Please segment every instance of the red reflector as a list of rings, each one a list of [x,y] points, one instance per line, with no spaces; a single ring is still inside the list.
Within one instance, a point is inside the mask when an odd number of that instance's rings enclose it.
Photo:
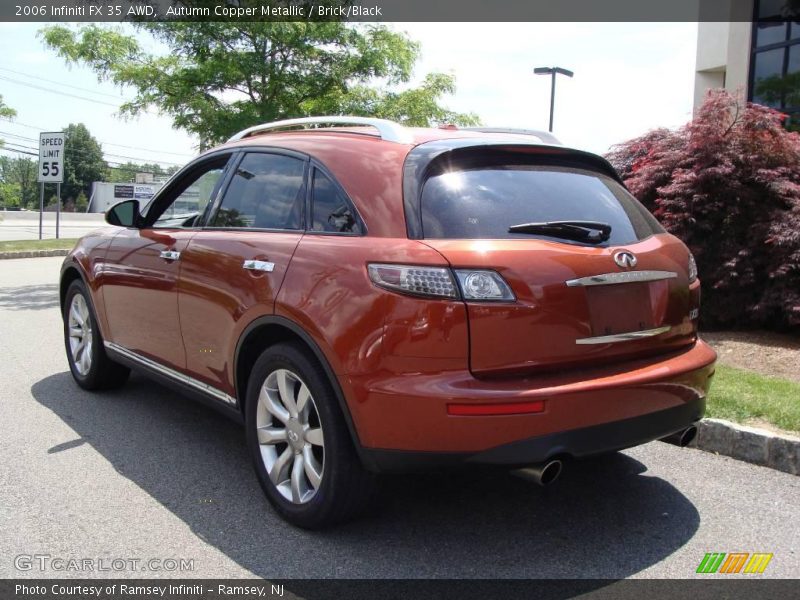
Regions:
[[[447,411],[449,415],[468,416],[505,415],[535,413],[539,413],[544,411],[544,400],[537,401],[487,404],[447,404]]]

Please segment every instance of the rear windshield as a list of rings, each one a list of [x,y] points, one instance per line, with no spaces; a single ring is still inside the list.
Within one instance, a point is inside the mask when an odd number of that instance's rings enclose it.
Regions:
[[[523,164],[496,164],[472,165],[467,168],[453,168],[452,164],[433,173],[424,182],[421,199],[423,237],[430,239],[516,239],[543,238],[564,243],[582,243],[540,233],[511,233],[507,230],[513,225],[554,221],[595,221],[611,225],[610,238],[603,245],[622,245],[634,242],[664,231],[652,215],[615,180],[601,173],[580,168]]]

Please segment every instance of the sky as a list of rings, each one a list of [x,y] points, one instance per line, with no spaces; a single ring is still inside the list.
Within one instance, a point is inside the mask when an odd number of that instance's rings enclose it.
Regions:
[[[550,77],[533,75],[534,66],[558,66],[574,71],[574,78],[557,77],[554,133],[567,145],[604,154],[610,146],[659,127],[678,127],[691,118],[697,31],[697,23],[395,23],[390,26],[406,33],[421,44],[421,57],[416,67],[412,85],[434,70],[454,74],[458,90],[442,102],[453,110],[476,113],[485,126],[547,129],[549,115]],[[134,93],[99,80],[88,67],[68,66],[36,37],[42,23],[1,23],[0,28],[0,92],[6,104],[18,112],[14,122],[0,120],[0,138],[7,140],[3,154],[10,154],[10,148],[37,147],[38,131],[59,131],[69,124],[82,122],[101,143],[108,162],[160,162],[163,166],[182,165],[197,153],[197,139],[172,127],[171,119],[154,111],[127,121],[117,114],[117,107]]]

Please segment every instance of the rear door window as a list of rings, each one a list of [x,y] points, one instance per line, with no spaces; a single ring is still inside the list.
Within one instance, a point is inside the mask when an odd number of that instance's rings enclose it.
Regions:
[[[256,228],[263,229],[296,230],[303,228],[304,185],[305,161],[285,155],[262,153],[247,153],[240,162],[227,189],[210,226],[222,228]]]
[[[606,223],[612,227],[607,246],[628,244],[663,231],[657,221],[620,184],[604,174],[579,168],[522,164],[495,164],[465,168],[446,168],[438,170],[425,181],[422,192],[421,203],[423,234],[426,239],[520,239],[539,237],[565,243],[581,243],[544,234],[511,233],[507,230],[513,225],[554,221],[592,221]]]
[[[346,233],[361,234],[361,229],[354,210],[348,199],[328,176],[315,168],[312,189],[312,220],[309,229],[313,231],[332,233]]]

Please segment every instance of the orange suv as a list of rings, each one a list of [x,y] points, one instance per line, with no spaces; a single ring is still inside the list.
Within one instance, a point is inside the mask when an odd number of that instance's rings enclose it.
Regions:
[[[132,367],[194,396],[243,423],[257,476],[269,500],[284,518],[306,528],[320,527],[354,516],[368,501],[376,473],[465,463],[526,466],[545,484],[559,475],[562,460],[613,451],[668,436],[686,444],[704,412],[705,398],[714,369],[715,353],[696,336],[701,287],[691,253],[630,195],[611,166],[599,156],[564,147],[547,133],[514,130],[409,129],[387,120],[353,117],[323,117],[290,120],[252,127],[186,165],[143,207],[135,197],[116,204],[106,215],[110,227],[83,237],[62,265],[60,290],[67,358],[77,384],[91,390],[121,385]]]

